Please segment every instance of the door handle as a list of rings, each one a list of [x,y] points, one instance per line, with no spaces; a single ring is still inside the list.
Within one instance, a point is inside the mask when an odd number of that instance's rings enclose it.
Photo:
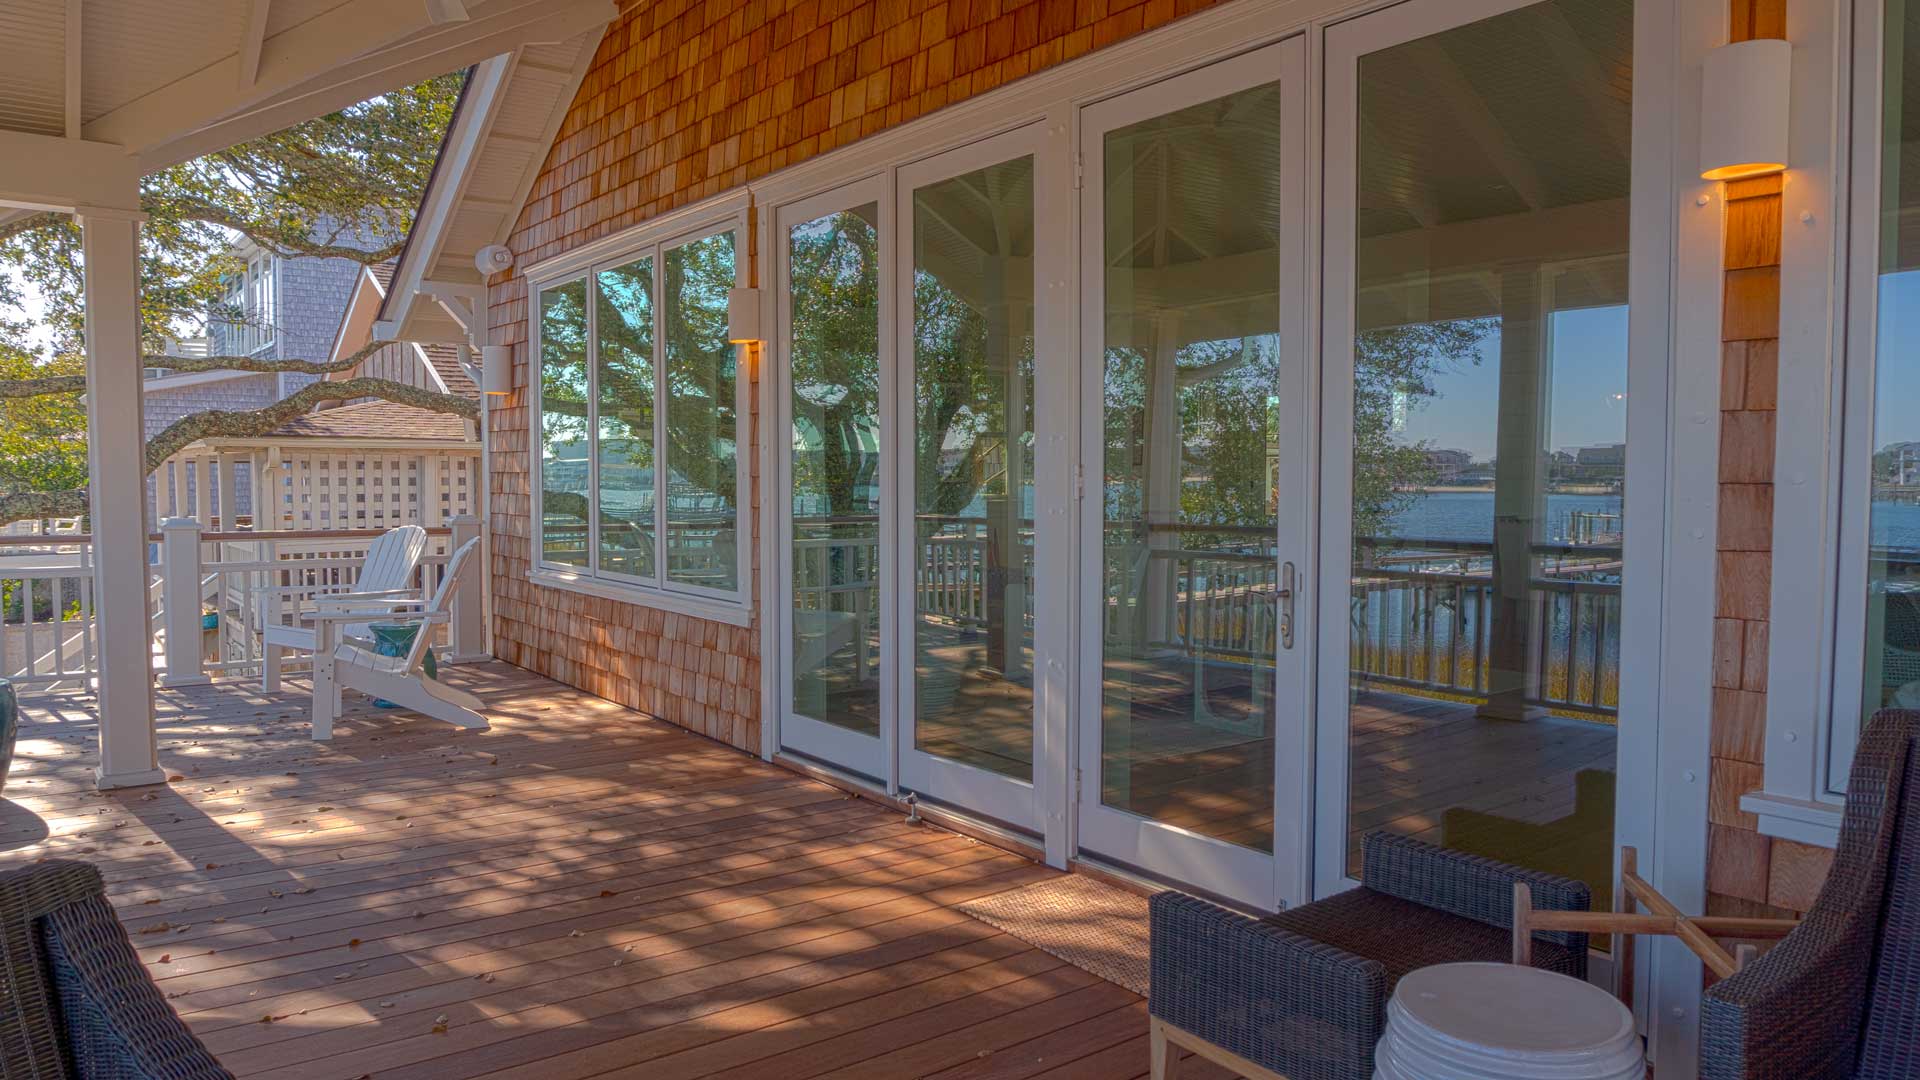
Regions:
[[[1294,630],[1295,586],[1296,569],[1291,561],[1283,563],[1281,568],[1280,583],[1277,595],[1279,607],[1279,633],[1281,648],[1289,650],[1293,648]]]

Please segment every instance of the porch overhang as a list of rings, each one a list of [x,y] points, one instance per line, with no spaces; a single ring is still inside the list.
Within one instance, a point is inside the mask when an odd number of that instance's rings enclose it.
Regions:
[[[320,6],[259,0],[202,0],[188,18],[168,6],[116,0],[35,0],[0,11],[0,225],[37,213],[76,214],[83,230],[86,320],[88,443],[100,660],[101,758],[95,777],[102,788],[160,782],[151,703],[152,663],[146,632],[147,576],[141,348],[138,317],[140,178],[146,174],[350,105],[382,92],[544,43],[597,38],[619,11],[613,0],[470,0],[463,6],[387,0],[343,0]]]

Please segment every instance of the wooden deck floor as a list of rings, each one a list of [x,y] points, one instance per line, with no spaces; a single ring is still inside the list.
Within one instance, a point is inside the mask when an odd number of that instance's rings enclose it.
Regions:
[[[103,795],[92,790],[94,699],[80,694],[29,697],[14,774],[0,803],[0,867],[50,855],[89,859],[103,867],[114,903],[161,988],[226,1065],[243,1077],[403,1078],[756,1077],[1126,1078],[1146,1075],[1146,1018],[1142,1000],[953,910],[953,904],[1044,878],[1054,872],[938,828],[909,826],[893,812],[511,667],[459,668],[455,677],[489,701],[494,730],[469,734],[420,718],[353,705],[330,746],[310,742],[300,687],[273,696],[241,683],[159,692],[162,765],[178,778],[167,786]],[[1191,1061],[1184,1076],[1222,1076]]]

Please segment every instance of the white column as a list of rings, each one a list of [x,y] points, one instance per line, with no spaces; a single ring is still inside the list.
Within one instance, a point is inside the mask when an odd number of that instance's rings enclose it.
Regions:
[[[160,680],[163,686],[203,685],[212,681],[204,671],[201,596],[202,565],[199,521],[175,517],[162,522],[161,562],[165,616],[167,673]]]
[[[482,598],[485,580],[491,569],[483,564],[468,569],[451,599],[449,625],[449,663],[476,662],[489,659],[484,642],[484,611]],[[449,554],[458,550],[464,544],[480,537],[481,521],[477,516],[461,515],[450,520],[451,532]],[[484,546],[472,556],[477,559],[484,553]]]
[[[99,761],[95,782],[103,789],[161,783],[166,777],[158,766],[152,699],[144,482],[144,437],[137,287],[139,214],[86,210],[80,215],[83,237],[90,514],[94,548],[94,589],[99,648]]]

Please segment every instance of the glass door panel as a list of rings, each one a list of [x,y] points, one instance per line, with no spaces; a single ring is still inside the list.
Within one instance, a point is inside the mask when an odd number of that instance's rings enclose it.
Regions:
[[[1036,132],[1025,128],[902,170],[899,183],[903,249],[903,354],[910,366],[905,447],[912,514],[905,526],[906,586],[911,589],[912,663],[901,775],[903,785],[1021,828],[1034,829],[1036,605],[1049,602],[1035,581],[1035,492],[1037,436],[1035,304]]]
[[[1363,835],[1379,829],[1588,881],[1604,910],[1612,877],[1625,482],[1633,0],[1550,0],[1412,38],[1406,22],[1364,18],[1329,32],[1329,290],[1327,458],[1326,597],[1344,596],[1345,618],[1324,618],[1322,796],[1317,863],[1323,892],[1357,876]],[[1454,9],[1408,6],[1430,29]]]
[[[1081,846],[1091,853],[1267,906],[1274,882],[1277,659],[1281,649],[1280,477],[1305,465],[1281,433],[1299,428],[1300,395],[1282,396],[1303,353],[1283,343],[1282,262],[1289,191],[1302,159],[1285,144],[1288,65],[1296,46],[1289,42],[1085,109],[1082,154],[1090,164],[1083,216],[1083,280],[1089,293],[1084,386],[1089,466],[1100,468],[1097,498],[1089,491],[1082,542],[1089,576],[1084,611],[1098,662],[1083,690]]]
[[[870,203],[799,224],[788,231],[792,316],[791,327],[793,555],[793,687],[795,711],[876,738],[880,727],[880,575],[879,250],[878,205]]]
[[[782,390],[789,433],[784,472],[791,495],[786,540],[791,592],[784,612],[786,632],[783,746],[883,782],[888,780],[886,662],[895,659],[882,631],[891,590],[884,587],[885,484],[890,478],[881,451],[894,420],[883,415],[884,388],[892,386],[882,352],[882,212],[877,185],[864,184],[780,209],[781,306]]]

